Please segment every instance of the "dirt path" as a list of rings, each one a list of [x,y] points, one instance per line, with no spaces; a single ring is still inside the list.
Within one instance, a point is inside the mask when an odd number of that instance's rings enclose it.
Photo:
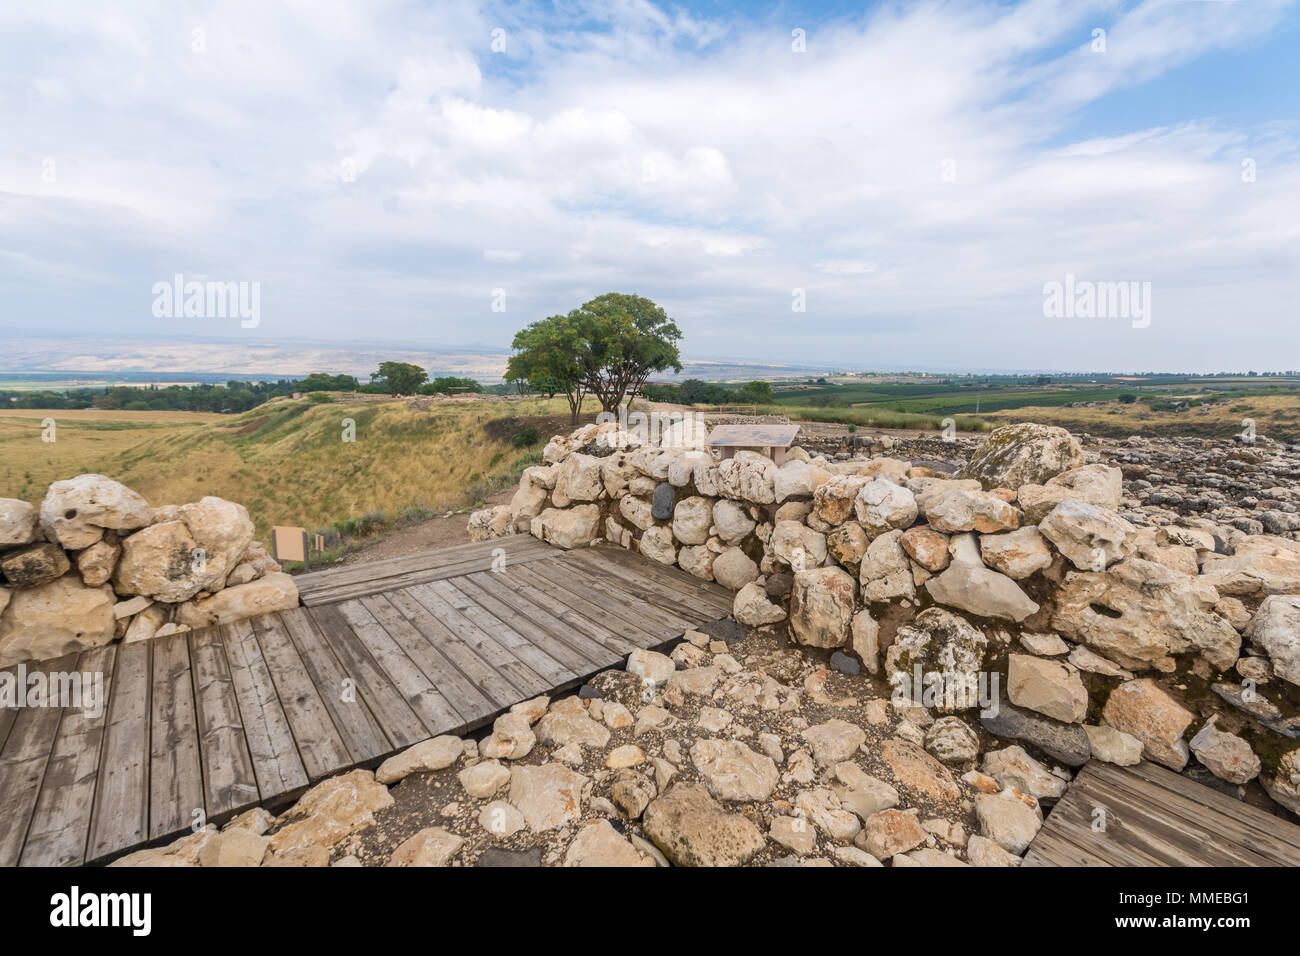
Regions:
[[[350,553],[334,567],[360,564],[463,544],[470,541],[467,530],[469,511],[435,518],[395,530],[381,539],[367,544]],[[509,489],[487,499],[484,507],[508,503],[515,489]]]

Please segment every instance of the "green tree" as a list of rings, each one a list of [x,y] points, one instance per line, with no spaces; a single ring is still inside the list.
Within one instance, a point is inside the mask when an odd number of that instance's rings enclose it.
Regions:
[[[570,408],[572,424],[577,424],[587,388],[576,360],[580,344],[579,333],[571,315],[556,315],[533,323],[516,333],[512,342],[513,353],[508,361],[505,378],[509,382],[526,383],[530,391],[548,394],[564,393]]]
[[[629,388],[640,389],[651,373],[671,369],[681,372],[680,356],[676,343],[681,337],[680,330],[663,309],[647,298],[629,294],[607,293],[588,302],[567,316],[579,335],[576,361],[582,382],[586,389],[598,398],[604,411],[613,411],[620,405]]]
[[[389,361],[381,363],[378,371],[371,374],[372,384],[381,386],[390,394],[398,396],[414,394],[427,377],[426,371],[412,364]]]
[[[766,381],[757,380],[747,383],[742,389],[742,395],[749,397],[756,404],[770,404],[772,401],[772,391],[771,384]]]

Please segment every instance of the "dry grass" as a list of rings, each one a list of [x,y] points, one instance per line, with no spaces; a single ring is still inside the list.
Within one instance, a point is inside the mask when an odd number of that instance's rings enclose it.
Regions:
[[[1257,435],[1288,441],[1300,441],[1300,396],[1247,396],[1228,402],[1218,403],[1204,410],[1196,406],[1184,411],[1154,411],[1141,402],[1128,404],[1113,402],[1101,403],[1091,408],[1027,407],[982,414],[998,423],[1027,421],[1061,426],[1075,431],[1110,437],[1123,437],[1133,435],[1174,437],[1183,436],[1229,439],[1243,431],[1243,419],[1253,419]]]
[[[304,400],[276,399],[239,416],[106,412],[89,419],[79,412],[0,413],[0,495],[38,502],[50,481],[89,471],[105,474],[132,486],[155,505],[191,501],[209,493],[246,504],[263,539],[277,523],[316,529],[369,513],[384,512],[391,520],[407,510],[442,511],[473,504],[483,495],[514,480],[518,470],[541,450],[513,448],[510,430],[486,429],[487,422],[509,416],[556,415],[564,410],[562,399],[511,403],[483,401],[436,406],[426,411],[411,410],[406,401],[314,405]],[[40,441],[40,418],[48,416],[58,423],[57,441],[49,444]],[[343,442],[344,418],[355,421],[355,441]]]

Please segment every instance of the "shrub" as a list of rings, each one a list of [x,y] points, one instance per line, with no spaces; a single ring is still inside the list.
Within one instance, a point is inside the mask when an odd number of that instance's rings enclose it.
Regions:
[[[532,426],[528,426],[515,435],[512,441],[512,446],[519,449],[530,447],[538,443],[540,439],[539,433],[536,427]]]
[[[331,403],[335,400],[334,396],[326,392],[311,392],[307,397],[309,401],[315,404]]]

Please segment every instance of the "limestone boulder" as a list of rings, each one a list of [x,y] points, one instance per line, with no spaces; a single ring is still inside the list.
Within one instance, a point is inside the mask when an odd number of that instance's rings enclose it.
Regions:
[[[861,561],[870,543],[871,538],[857,521],[848,520],[825,535],[826,549],[832,558],[856,577],[860,572]]]
[[[598,538],[600,531],[600,510],[596,504],[587,504],[564,509],[547,508],[530,522],[530,531],[533,536],[564,549],[573,549],[589,544]]]
[[[105,529],[127,532],[143,527],[151,522],[153,513],[144,498],[121,483],[99,474],[84,474],[67,480],[57,481],[50,485],[40,507],[39,519],[46,536],[68,550],[78,550],[88,547],[102,538]]]
[[[10,586],[17,588],[32,588],[52,581],[66,573],[72,566],[62,548],[55,543],[43,542],[11,550],[0,555],[0,573]]]
[[[112,589],[106,585],[94,588],[85,586],[77,576],[69,574],[36,587],[13,590],[7,605],[0,616],[0,667],[22,661],[51,659],[69,652],[111,643],[115,636],[115,621],[113,609],[117,599]]]
[[[1275,676],[1294,685],[1300,685],[1300,595],[1270,595],[1261,603],[1248,631],[1251,641],[1268,655],[1272,671]]]
[[[509,802],[522,813],[530,830],[535,833],[559,829],[579,819],[582,812],[583,791],[590,779],[557,763],[549,763],[538,766],[520,764],[513,767],[510,772]]]
[[[1130,558],[1101,573],[1071,573],[1056,594],[1051,626],[1067,639],[1086,644],[1106,658],[1130,669],[1152,668],[1166,672],[1174,671],[1176,655],[1197,653],[1219,671],[1230,669],[1239,655],[1241,638],[1231,624],[1211,611],[1218,599],[1214,589],[1205,587],[1202,581],[1142,559]]]
[[[916,526],[906,530],[900,535],[899,542],[905,553],[920,566],[931,572],[940,572],[948,566],[950,561],[949,544],[948,536],[927,526]]]
[[[555,483],[552,493],[553,502],[558,507],[566,507],[573,502],[594,502],[600,498],[604,490],[604,482],[602,469],[605,459],[576,452],[567,457],[555,469]]]
[[[1067,500],[1057,505],[1039,524],[1039,531],[1079,570],[1099,572],[1134,553],[1136,547],[1135,527],[1115,513],[1081,501]]]
[[[1052,560],[1051,552],[1045,540],[1036,527],[1030,525],[1006,533],[981,535],[979,541],[981,558],[986,565],[1014,580],[1022,580],[1049,566]]]
[[[724,551],[714,559],[711,570],[714,578],[718,583],[731,590],[738,591],[757,579],[759,575],[758,565],[739,547],[731,547]]]
[[[1040,606],[1027,596],[1014,580],[987,567],[983,563],[953,562],[944,572],[925,581],[925,588],[936,602],[946,606],[959,608],[975,615],[1020,622],[1038,611]]]
[[[311,847],[330,848],[351,834],[374,823],[374,813],[392,806],[394,801],[387,788],[375,780],[374,774],[367,770],[354,770],[348,773],[329,778],[307,791],[281,819],[287,824],[271,836],[271,848],[276,854]]]
[[[676,866],[740,866],[764,848],[765,842],[762,832],[744,816],[726,811],[702,784],[678,784],[650,803],[643,815],[645,831],[656,846]]]
[[[860,563],[859,574],[862,590],[863,603],[876,603],[905,598],[910,599],[915,596],[915,585],[909,561],[900,543],[903,532],[895,530],[881,535],[871,542]]]
[[[739,741],[714,739],[698,740],[690,750],[691,759],[714,798],[724,801],[763,801],[768,799],[779,782],[780,774],[770,757],[755,752]]]
[[[854,500],[854,509],[858,522],[870,538],[895,529],[905,529],[911,526],[918,516],[918,510],[915,498],[911,491],[885,478],[878,477],[860,488]]]
[[[775,502],[774,480],[777,468],[770,458],[756,453],[742,451],[736,453],[735,458],[727,459],[718,464],[718,483],[722,496],[759,504],[771,504]]]
[[[993,533],[1017,529],[1020,525],[1020,512],[1001,497],[982,491],[974,491],[958,488],[951,490],[927,506],[926,519],[932,530],[944,533],[958,533],[974,531],[984,533]]]
[[[796,572],[819,567],[825,563],[827,556],[826,536],[796,521],[787,520],[776,522],[770,543],[773,554]]]
[[[674,508],[672,524],[673,535],[681,543],[691,545],[702,545],[708,540],[710,529],[713,524],[713,505],[710,499],[693,495],[678,501]]]
[[[1219,729],[1216,725],[1217,717],[1212,717],[1190,741],[1189,748],[1199,762],[1219,778],[1234,784],[1246,784],[1260,774],[1261,762],[1249,744],[1239,736]]]
[[[223,589],[206,598],[185,602],[176,609],[176,622],[195,628],[217,624],[225,624],[276,611],[288,610],[299,606],[298,588],[292,576],[283,572],[275,572],[249,583]]]
[[[1027,484],[1017,488],[1017,498],[1029,523],[1037,524],[1063,500],[1079,500],[1113,512],[1119,508],[1122,495],[1122,472],[1119,468],[1102,464],[1092,464],[1069,470],[1049,479],[1045,485]]]
[[[758,627],[768,624],[774,624],[786,619],[786,611],[779,605],[769,600],[765,590],[756,581],[745,585],[737,594],[733,604],[733,617],[739,623],[748,627]]]
[[[959,477],[979,480],[985,489],[1001,487],[1014,490],[1026,484],[1042,484],[1062,473],[1086,464],[1085,456],[1078,441],[1064,428],[1027,423],[1020,423],[996,428],[976,450],[961,472]]]
[[[83,581],[87,586],[96,587],[106,583],[110,580],[121,553],[121,548],[114,536],[112,540],[107,536],[76,555],[76,564]]]
[[[825,524],[833,526],[841,524],[854,514],[855,503],[857,494],[871,479],[856,475],[835,475],[819,486],[814,493],[812,513]]]
[[[755,520],[749,516],[742,503],[728,499],[720,499],[713,506],[713,520],[719,539],[728,544],[738,544],[751,534],[756,526]]]
[[[937,713],[954,713],[980,706],[980,678],[988,645],[988,638],[964,619],[942,608],[930,607],[920,612],[912,622],[899,628],[885,656],[885,673],[895,694],[912,701],[929,699]],[[914,686],[919,673],[925,686]]]
[[[1300,593],[1300,549],[1293,540],[1266,535],[1252,535],[1237,542],[1234,552],[1230,556],[1207,552],[1201,566],[1202,580],[1223,595],[1237,597],[1249,597]]]
[[[34,506],[24,500],[9,498],[0,498],[0,548],[29,544],[37,541],[38,514]]]
[[[854,612],[855,586],[852,578],[840,568],[827,567],[795,572],[791,595],[790,614],[790,634],[796,642],[815,647],[839,647],[848,642]]]
[[[1175,771],[1181,771],[1189,758],[1189,746],[1183,735],[1195,716],[1180,705],[1152,680],[1140,679],[1124,683],[1110,693],[1103,711],[1103,717],[1107,724],[1142,741],[1144,756]]]
[[[652,526],[644,532],[638,543],[638,552],[650,559],[666,565],[674,565],[677,561],[677,547],[672,531],[668,526]]]
[[[1300,817],[1300,747],[1285,753],[1280,759],[1276,768],[1273,772],[1261,775],[1259,779],[1266,791],[1275,801]]]
[[[1089,696],[1076,668],[1066,662],[1031,655],[1011,654],[1008,659],[1007,691],[1012,703],[1066,723],[1081,723],[1087,716]]]

